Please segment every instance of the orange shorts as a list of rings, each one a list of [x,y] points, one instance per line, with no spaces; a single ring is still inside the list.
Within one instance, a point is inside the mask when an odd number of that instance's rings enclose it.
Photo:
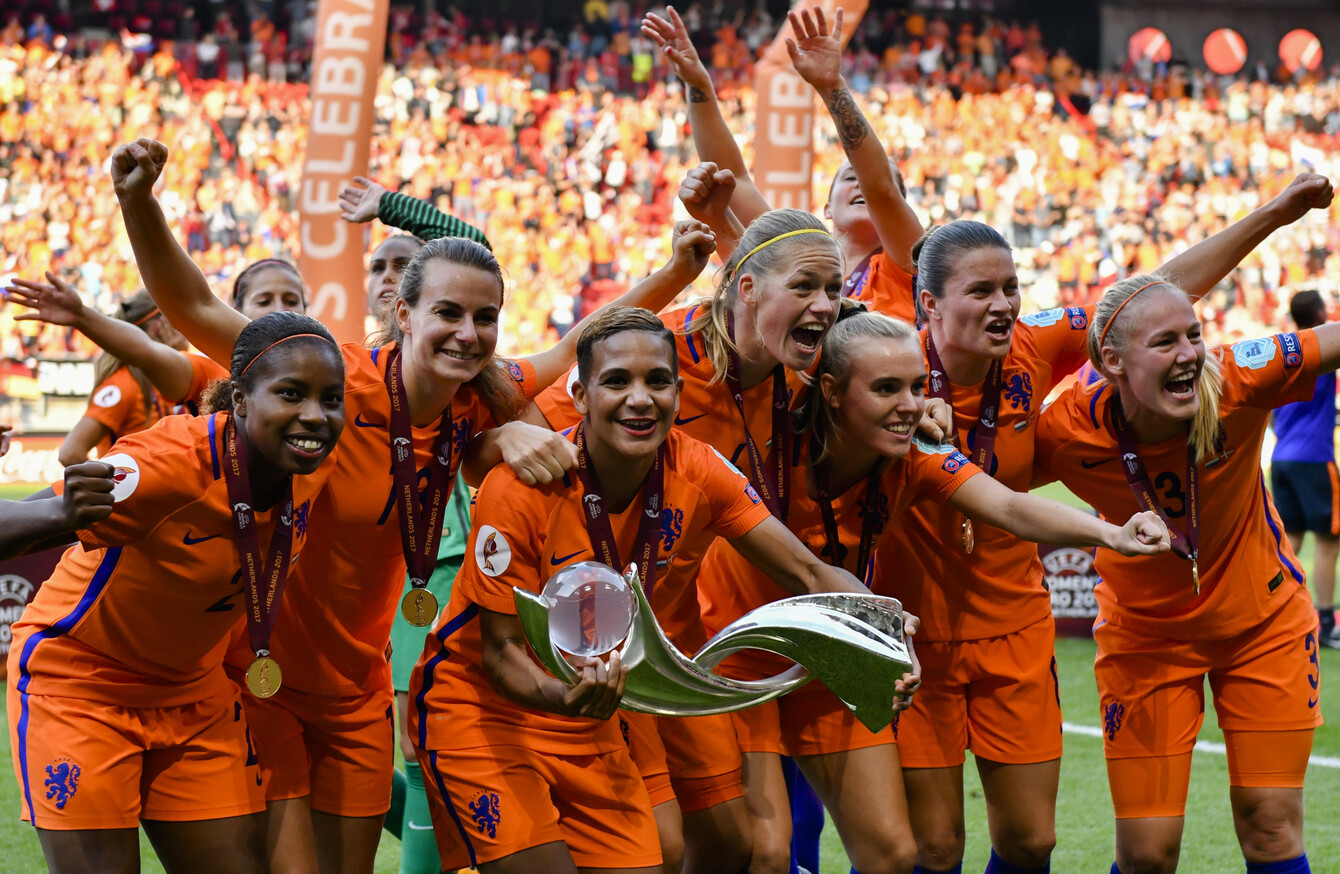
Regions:
[[[565,755],[537,752],[518,746],[505,745],[456,750],[418,750],[443,870],[473,868],[552,841],[565,842],[577,867],[615,868],[660,866],[661,860],[659,837],[645,786],[625,748],[599,754]]]
[[[657,729],[657,717],[647,714],[620,710],[617,715],[623,737],[633,761],[645,785],[653,808],[676,798],[671,782],[665,748]]]
[[[657,729],[665,749],[671,783],[681,809],[685,813],[700,811],[743,796],[741,769],[742,761],[733,721],[729,713],[711,716],[689,717],[656,717]]]
[[[1002,637],[977,640],[940,642],[916,641],[916,651],[922,667],[922,685],[913,698],[912,707],[901,714],[898,737],[903,768],[955,767],[964,763],[967,748],[980,758],[1007,764],[1031,764],[1057,759],[1062,755],[1061,714],[1054,652],[1055,626],[1051,616]]]
[[[814,756],[838,753],[897,742],[898,720],[878,733],[871,733],[841,700],[822,684],[814,681],[776,700],[733,714],[741,752],[758,752],[792,756]]]
[[[1300,586],[1295,596],[1273,616],[1254,628],[1230,639],[1207,641],[1179,641],[1152,637],[1101,620],[1093,633],[1099,649],[1094,668],[1098,683],[1105,756],[1110,760],[1185,756],[1191,753],[1204,717],[1204,685],[1208,675],[1219,725],[1225,734],[1300,733],[1310,750],[1311,730],[1323,723],[1319,702],[1320,671],[1316,635],[1318,620],[1307,591]],[[1270,744],[1246,744],[1229,741],[1230,786],[1257,785],[1250,775],[1280,771],[1272,762],[1278,751],[1269,749]],[[1127,810],[1183,808],[1186,788],[1180,781],[1164,781],[1151,785],[1145,803],[1128,798]],[[1140,813],[1131,815],[1181,815]]]
[[[141,820],[191,822],[254,814],[265,810],[262,780],[237,689],[186,705],[157,708],[132,708],[67,697],[20,694],[11,682],[7,698],[12,748],[21,794],[22,819],[48,830],[137,828]]]
[[[359,697],[337,697],[309,694],[285,685],[271,698],[259,699],[245,691],[242,698],[255,741],[266,786],[266,800],[273,801],[309,796],[312,809],[338,816],[362,817],[383,815],[389,810],[394,766],[394,693],[389,686]]]

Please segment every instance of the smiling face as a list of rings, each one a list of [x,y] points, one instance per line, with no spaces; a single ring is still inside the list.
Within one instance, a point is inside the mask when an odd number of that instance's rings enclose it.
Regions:
[[[944,286],[943,293],[938,299],[928,290],[921,291],[921,302],[930,323],[936,327],[937,345],[952,347],[968,354],[990,359],[1003,358],[1010,350],[1013,329],[1019,313],[1021,302],[1014,262],[1010,251],[996,246],[985,246],[961,252]]]
[[[243,280],[243,296],[237,308],[244,315],[253,320],[273,312],[290,311],[305,314],[306,305],[301,281],[292,269],[276,265],[258,267],[247,273]]]
[[[853,355],[845,386],[839,387],[833,374],[823,374],[820,385],[843,441],[858,443],[888,458],[903,458],[909,453],[916,426],[924,413],[927,376],[920,346],[915,335],[899,339],[888,337],[861,337],[859,354]]]
[[[1141,293],[1141,300],[1133,301],[1119,313],[1111,331],[1124,331],[1124,344],[1119,352],[1110,343],[1102,349],[1104,366],[1121,391],[1122,405],[1129,421],[1153,424],[1191,421],[1199,407],[1198,380],[1205,361],[1206,350],[1201,333],[1201,326],[1190,301],[1185,294],[1166,286],[1156,286]]]
[[[291,341],[267,352],[252,366],[255,377],[248,390],[234,389],[233,400],[237,418],[244,430],[251,451],[281,475],[312,473],[333,450],[345,423],[343,363],[338,350],[329,342],[304,338]]]
[[[403,272],[422,244],[405,234],[388,238],[374,250],[369,267],[367,286],[368,311],[374,314],[382,312],[383,307],[390,306],[394,300]]]
[[[850,239],[862,247],[867,245],[879,246],[879,238],[854,170],[849,161],[844,161],[836,173],[824,211],[825,218],[830,220],[838,234]]]
[[[843,279],[841,259],[835,246],[826,238],[817,243],[804,241],[802,237],[790,245],[775,272],[765,275],[746,272],[739,279],[739,298],[753,315],[754,339],[771,358],[794,370],[806,370],[813,364],[826,334],[835,322],[840,304]],[[737,337],[737,342],[745,342],[747,338]]]
[[[424,265],[418,303],[412,307],[401,297],[396,300],[395,320],[403,336],[403,351],[408,365],[431,379],[447,383],[462,384],[474,378],[490,361],[497,345],[502,294],[497,277],[481,269],[464,266],[435,257]]]
[[[586,432],[594,454],[598,451],[614,454],[629,462],[644,460],[654,453],[667,437],[678,409],[683,380],[675,376],[675,349],[661,337],[645,331],[629,330],[602,339],[592,346],[592,369],[588,379],[573,386],[574,405],[587,421]]]

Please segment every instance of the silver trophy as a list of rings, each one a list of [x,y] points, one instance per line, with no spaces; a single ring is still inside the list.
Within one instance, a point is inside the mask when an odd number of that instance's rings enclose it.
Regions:
[[[830,594],[798,596],[772,602],[746,614],[714,636],[690,659],[669,641],[656,620],[634,567],[630,566],[619,585],[619,574],[605,566],[582,562],[591,581],[603,571],[612,579],[596,583],[614,598],[615,590],[630,598],[627,634],[619,648],[622,663],[630,667],[620,708],[664,716],[700,716],[738,711],[779,697],[817,677],[847,705],[862,724],[875,733],[892,722],[897,680],[913,666],[903,634],[902,607],[897,599],[865,594]],[[556,640],[550,614],[568,609],[554,598],[514,588],[515,606],[529,642],[541,663],[555,676],[571,684],[581,676],[562,653],[577,653],[571,643]],[[752,681],[727,678],[712,671],[730,654],[748,649],[772,652],[796,663],[775,677]]]

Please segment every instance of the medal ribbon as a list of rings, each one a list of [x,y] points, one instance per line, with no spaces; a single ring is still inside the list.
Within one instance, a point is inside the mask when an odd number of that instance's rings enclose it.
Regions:
[[[983,387],[979,410],[979,419],[970,458],[979,467],[990,476],[996,437],[996,425],[1003,379],[1003,362],[998,358],[992,363]],[[952,407],[952,401],[949,379],[936,349],[930,330],[926,330],[926,356],[931,373],[928,388],[931,396],[942,400]]]
[[[876,249],[869,254],[849,273],[844,281],[844,296],[858,298],[863,291],[867,280],[871,262],[874,256],[883,253],[882,247]]]
[[[578,454],[577,472],[584,491],[582,503],[583,515],[591,545],[599,560],[622,575],[624,567],[620,560],[602,486],[585,443],[583,424],[578,423],[574,441]],[[655,575],[661,532],[661,516],[666,448],[663,442],[658,450],[645,484],[646,495],[633,549],[644,590],[650,598]]]
[[[856,566],[856,573],[868,586],[872,544],[875,537],[882,475],[884,464],[876,463],[868,474],[862,504],[863,518]],[[825,530],[826,547],[834,566],[842,567],[847,551],[840,542],[839,531],[834,510],[826,465],[821,464],[814,467],[817,492]]]
[[[1188,439],[1185,483],[1187,527],[1185,533],[1178,531],[1160,504],[1154,500],[1154,489],[1146,469],[1136,449],[1134,438],[1119,398],[1114,396],[1110,402],[1111,419],[1128,482],[1140,507],[1144,510],[1156,512],[1168,528],[1172,550],[1179,556],[1192,562],[1196,588],[1198,592],[1198,470],[1194,447]]]
[[[451,472],[453,415],[449,404],[443,414],[433,445],[433,457],[425,496],[421,499],[418,493],[411,421],[407,395],[400,369],[400,351],[397,347],[389,356],[385,380],[391,403],[389,430],[391,437],[391,461],[403,552],[412,587],[416,589],[424,589],[435,566],[446,506],[450,496],[452,484]]]
[[[728,362],[726,381],[741,418],[753,474],[752,481],[769,511],[783,522],[787,520],[789,505],[790,468],[787,462],[790,454],[791,438],[785,368],[779,363],[772,372],[773,395],[771,447],[773,456],[771,476],[760,451],[750,431],[744,407],[739,357],[734,347],[734,314],[727,312],[727,326],[732,343],[727,346]]]
[[[263,569],[260,563],[259,537],[252,500],[245,446],[237,437],[235,420],[229,415],[224,434],[227,462],[224,466],[225,479],[235,537],[235,544],[246,584],[248,634],[252,650],[259,656],[268,656],[270,636],[281,600],[290,562],[292,542],[293,498],[292,481],[290,476],[271,540],[270,549]]]

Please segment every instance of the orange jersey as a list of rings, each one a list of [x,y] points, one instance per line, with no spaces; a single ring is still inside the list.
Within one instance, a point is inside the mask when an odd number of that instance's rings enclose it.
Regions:
[[[1042,585],[1043,573],[1035,545],[978,521],[973,527],[975,546],[970,554],[962,548],[964,515],[933,500],[914,504],[893,531],[878,547],[873,591],[899,598],[906,610],[922,618],[919,638],[936,641],[981,639],[1007,634],[1037,622],[1050,613],[1050,597]],[[1086,331],[1091,312],[1082,308],[1054,309],[1017,320],[1010,351],[1004,360],[992,469],[987,472],[1014,491],[1027,491],[1033,478],[1034,434],[1039,407],[1053,387],[1087,360]],[[975,444],[982,390],[981,385],[963,386],[950,384],[957,443],[970,458]]]
[[[247,603],[222,465],[228,462],[223,440],[225,413],[207,417],[168,417],[152,428],[117,442],[103,460],[116,466],[116,507],[110,517],[78,532],[81,543],[69,549],[15,627],[10,669],[18,676],[20,693],[80,698],[131,707],[171,707],[227,693],[231,687],[223,672],[223,657],[231,631],[241,626]],[[308,525],[314,501],[336,464],[332,457],[310,476],[293,478],[295,514],[291,563],[297,563],[312,532]],[[266,552],[276,510],[255,513],[263,556]],[[290,589],[286,591],[279,615],[293,607]]]
[[[945,502],[965,481],[982,471],[950,446],[936,447],[916,440],[907,458],[891,461],[880,481],[879,516],[875,529],[877,542],[890,520],[897,520],[911,502],[925,500],[937,503]],[[703,608],[703,621],[709,634],[716,633],[732,621],[762,605],[789,596],[785,591],[726,544],[718,542],[710,549],[702,567],[698,582]],[[791,500],[787,527],[816,555],[829,564],[839,566],[827,549],[827,539],[820,505],[804,488],[808,465],[808,451],[794,455],[793,482],[799,484]],[[839,540],[845,551],[845,560],[839,565],[860,579],[866,577],[866,568],[857,567],[860,540],[864,526],[865,477],[832,502]],[[731,659],[735,665],[747,664],[765,674],[775,673],[768,666],[786,667],[784,660],[748,650]]]
[[[84,414],[86,418],[94,419],[108,429],[110,435],[98,443],[97,450],[100,456],[118,439],[148,428],[156,422],[164,413],[163,405],[156,393],[146,401],[143,391],[128,367],[123,365],[117,369],[94,389]]]
[[[1190,562],[1170,552],[1156,557],[1125,557],[1105,549],[1098,550],[1095,564],[1101,580],[1095,590],[1103,619],[1147,635],[1185,640],[1226,638],[1251,629],[1280,609],[1306,579],[1264,485],[1260,462],[1263,438],[1272,408],[1312,397],[1319,366],[1319,346],[1311,330],[1237,343],[1208,352],[1221,355],[1225,378],[1220,405],[1221,436],[1212,454],[1199,464],[1199,596],[1194,595]],[[1042,414],[1037,430],[1037,482],[1060,480],[1108,519],[1119,522],[1141,510],[1128,483],[1109,419],[1114,387],[1105,382],[1073,386]],[[1136,446],[1159,501],[1174,527],[1186,531],[1186,439],[1179,437],[1157,444]]]
[[[899,319],[914,325],[918,323],[914,288],[915,277],[890,260],[882,251],[872,257],[865,276],[856,287],[852,289],[851,299],[866,303],[871,310]]]
[[[390,682],[389,637],[406,573],[398,512],[392,498],[394,484],[391,464],[390,399],[384,373],[392,346],[369,349],[356,344],[344,344],[346,428],[341,436],[337,464],[316,507],[324,524],[316,534],[308,559],[289,580],[286,601],[302,608],[281,610],[272,635],[272,652],[284,668],[285,685],[309,693],[356,697]],[[453,477],[473,436],[498,424],[473,388],[462,386],[451,403],[453,426],[451,470]],[[438,423],[412,430],[416,467],[425,483],[438,430]],[[527,364],[508,363],[508,370],[528,395],[533,394],[534,370]],[[243,633],[229,654],[229,664],[245,669],[253,657]]]
[[[711,445],[757,482],[746,448],[745,425],[724,378],[712,384],[715,371],[699,335],[682,333],[689,324],[706,310],[705,305],[696,304],[660,314],[661,321],[676,334],[679,374],[685,382],[674,424],[682,433]],[[749,431],[767,460],[772,423],[772,378],[768,377],[742,393]],[[575,365],[564,384],[555,383],[536,398],[537,406],[553,428],[560,430],[573,426],[581,419],[574,406],[570,388],[577,378]],[[789,399],[793,399],[804,384],[797,373],[788,372]]]
[[[556,570],[578,561],[596,559],[584,521],[583,486],[575,475],[541,488],[525,487],[507,466],[492,469],[479,490],[467,556],[436,634],[428,637],[411,690],[417,713],[417,745],[422,749],[463,749],[484,745],[514,745],[541,752],[581,755],[606,752],[624,747],[617,719],[596,721],[529,710],[511,702],[492,688],[481,665],[482,643],[477,617],[479,608],[515,615],[513,587],[539,593]],[[661,515],[662,534],[651,598],[658,620],[667,621],[658,605],[688,602],[697,615],[695,583],[699,558],[716,537],[739,538],[766,519],[769,513],[742,475],[709,446],[673,430],[667,439]],[[644,504],[640,493],[623,512],[609,516],[620,556],[630,556]]]

